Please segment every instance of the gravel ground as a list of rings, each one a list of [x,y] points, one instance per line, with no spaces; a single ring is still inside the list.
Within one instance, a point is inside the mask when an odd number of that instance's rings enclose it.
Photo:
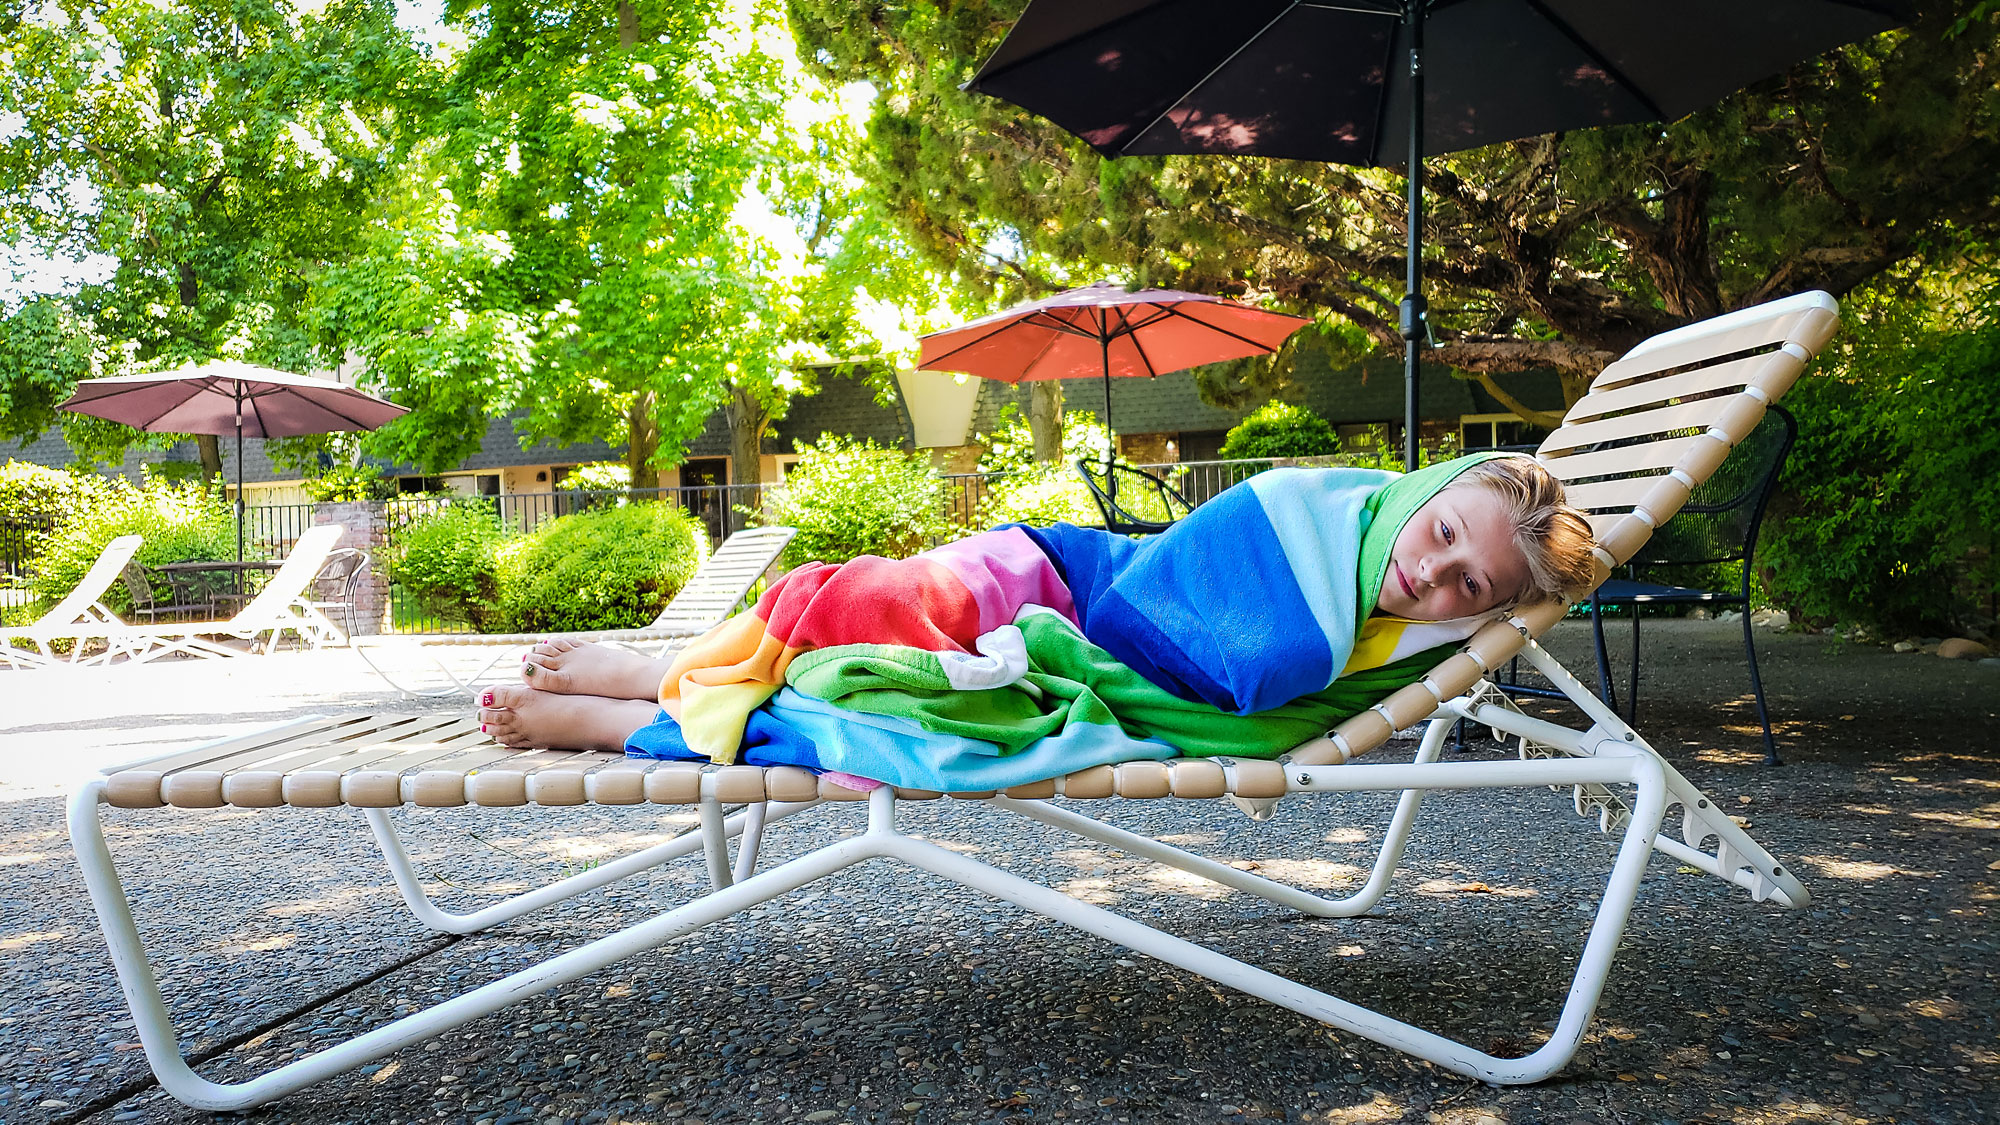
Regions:
[[[306,1123],[1171,1121],[1492,1122],[1970,1122],[1992,1120],[2000,1100],[2000,1001],[1992,972],[2000,865],[2000,668],[1765,631],[1759,641],[1787,766],[1763,769],[1734,625],[1689,621],[1649,624],[1642,733],[1807,878],[1817,900],[1807,912],[1780,911],[1656,855],[1599,1013],[1575,1062],[1548,1083],[1493,1090],[981,896],[884,864],[847,873],[257,1110],[258,1119]],[[238,1079],[672,905],[694,889],[693,871],[670,867],[463,941],[435,937],[406,916],[352,811],[111,811],[112,843],[189,1050],[210,1078]],[[947,802],[908,808],[911,831],[1497,1053],[1531,1050],[1557,1013],[1612,847],[1553,793],[1434,796],[1395,888],[1373,916],[1341,921],[1307,919],[1034,825]],[[0,678],[0,1122],[209,1121],[153,1088],[76,871],[62,822],[61,787],[77,772],[305,714],[413,708],[369,678],[350,652]],[[447,905],[472,905],[686,830],[692,816],[641,809],[421,811],[402,818],[421,867]],[[1314,805],[1292,800],[1263,825],[1214,802],[1099,804],[1107,818],[1304,885],[1334,890],[1358,884],[1390,802],[1372,796]],[[859,825],[858,808],[816,810],[772,831],[771,854],[790,855]],[[1565,624],[1550,646],[1568,659],[1588,634]]]

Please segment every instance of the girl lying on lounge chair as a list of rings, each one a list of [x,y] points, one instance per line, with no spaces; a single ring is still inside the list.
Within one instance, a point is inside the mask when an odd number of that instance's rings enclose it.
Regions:
[[[1591,535],[1583,514],[1563,503],[1561,484],[1530,457],[1479,453],[1405,475],[1355,468],[1271,470],[1223,493],[1159,535],[1137,541],[1090,528],[1006,526],[899,561],[866,556],[839,565],[805,564],[771,586],[753,609],[720,624],[667,661],[585,642],[545,641],[523,657],[523,683],[485,692],[479,722],[506,746],[622,750],[636,756],[802,766],[921,789],[977,791],[1016,785],[1107,762],[1180,756],[1276,757],[1416,680],[1495,614],[1589,581]]]

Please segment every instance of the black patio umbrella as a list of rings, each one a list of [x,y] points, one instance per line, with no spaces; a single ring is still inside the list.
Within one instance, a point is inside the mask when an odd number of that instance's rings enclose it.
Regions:
[[[1317,0],[1035,0],[968,86],[1045,116],[1106,155],[1229,154],[1408,168],[1407,278],[1400,319],[1406,347],[1405,464],[1416,465],[1418,361],[1428,335],[1421,281],[1422,158],[1558,130],[1676,118],[1818,53],[1899,25],[1906,16],[1886,0]]]

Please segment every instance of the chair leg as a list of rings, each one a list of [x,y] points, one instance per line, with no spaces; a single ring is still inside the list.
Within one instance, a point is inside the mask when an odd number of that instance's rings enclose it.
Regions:
[[[1741,619],[1743,625],[1745,650],[1754,702],[1760,722],[1765,753],[1765,764],[1773,766],[1781,764],[1774,740],[1754,647],[1752,622],[1748,601],[1746,597]]]
[[[1636,723],[1636,711],[1639,694],[1640,659],[1640,634],[1641,618],[1640,607],[1635,603],[1631,608],[1631,670],[1628,682],[1628,694],[1625,718],[1628,723]]]
[[[1525,1057],[1501,1058],[1339,998],[927,842],[898,834],[883,841],[883,853],[939,876],[1361,1036],[1431,1061],[1443,1068],[1497,1085],[1536,1082],[1556,1072],[1573,1056],[1600,997],[1665,810],[1665,776],[1655,757],[1634,755],[1622,760],[1341,766],[1312,772],[1308,790],[1326,792],[1418,786],[1435,789],[1526,788],[1557,781],[1584,780],[1631,783],[1636,786],[1633,810],[1561,1012],[1548,1041]],[[1375,780],[1399,777],[1385,786]]]
[[[762,874],[701,897],[492,982],[327,1047],[240,1083],[218,1083],[199,1076],[181,1055],[182,1046],[141,940],[107,845],[98,807],[105,790],[102,778],[78,787],[69,800],[70,837],[148,1061],[164,1090],[190,1107],[218,1111],[239,1110],[262,1104],[601,969],[634,954],[644,952],[839,871],[886,854],[877,836],[852,836],[821,847]]]
[[[980,803],[985,809],[1007,811],[1256,896],[1270,902],[1318,917],[1353,917],[1367,913],[1384,897],[1411,835],[1425,793],[1421,789],[1404,789],[1383,838],[1365,885],[1343,898],[1325,897],[1291,885],[1249,873],[1145,835],[1133,833],[1048,801],[996,797]],[[1438,761],[1446,735],[1461,725],[1441,716],[1429,722],[1412,763],[1425,764]]]
[[[1609,706],[1615,709],[1617,705],[1614,685],[1611,680],[1600,601],[1593,593],[1591,604],[1591,617],[1593,630],[1598,679],[1598,695]]]
[[[388,810],[371,808],[364,811],[396,884],[414,918],[429,928],[440,933],[473,934],[553,904],[707,849],[711,835],[708,829],[683,834],[658,845],[606,862],[587,871],[530,890],[472,912],[458,913],[439,908],[425,891]],[[716,830],[723,837],[740,836],[739,848],[749,852],[750,864],[739,862],[734,881],[747,880],[754,865],[756,842],[766,823],[784,819],[818,805],[818,801],[783,804],[767,814],[762,802],[725,818]]]

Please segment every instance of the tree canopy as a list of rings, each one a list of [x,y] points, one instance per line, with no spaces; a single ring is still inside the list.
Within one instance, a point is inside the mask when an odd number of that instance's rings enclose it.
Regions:
[[[864,306],[935,295],[935,277],[908,253],[845,169],[852,129],[838,110],[790,121],[808,97],[775,8],[717,0],[641,6],[626,0],[507,0],[446,5],[444,19],[465,36],[462,49],[433,55],[397,26],[388,0],[337,0],[331,4],[44,0],[2,16],[10,46],[0,57],[0,239],[48,256],[116,260],[108,280],[7,309],[0,325],[0,435],[28,440],[60,420],[73,445],[111,455],[137,435],[54,410],[78,378],[225,355],[305,372],[360,362],[362,383],[412,408],[411,414],[364,440],[368,451],[438,472],[476,449],[490,418],[513,414],[525,440],[625,442],[637,485],[674,462],[717,407],[726,407],[748,450],[810,380],[813,365],[880,354]],[[213,439],[203,441],[209,472],[219,465]]]
[[[7,41],[0,67],[0,240],[56,257],[106,256],[117,263],[111,277],[66,298],[38,300],[5,310],[0,349],[23,361],[0,370],[0,436],[27,439],[48,428],[77,377],[192,357],[231,356],[304,370],[315,354],[299,313],[320,265],[343,256],[362,228],[372,195],[391,169],[397,113],[415,56],[385,0],[338,0],[303,12],[286,6],[191,0],[177,2],[41,0],[0,13]],[[131,436],[64,415],[65,424],[86,448],[112,453]],[[211,473],[219,463],[211,437],[201,450]]]
[[[1438,347],[1429,358],[1475,376],[1511,404],[1499,375],[1543,367],[1560,371],[1572,400],[1604,363],[1650,333],[1775,295],[1816,286],[1840,294],[1900,261],[1950,253],[1956,239],[2000,223],[1993,168],[2000,167],[1995,11],[1967,0],[1922,0],[1911,26],[1809,61],[1680,121],[1541,136],[1430,160],[1425,268]],[[1331,314],[1326,330],[1349,349],[1399,346],[1396,309],[1403,283],[1403,177],[1380,169],[1218,156],[1103,158],[1055,126],[1002,101],[960,89],[1017,18],[1025,0],[951,2],[789,0],[801,56],[832,81],[867,80],[877,87],[866,176],[918,244],[967,284],[1000,295],[1036,295],[1105,273],[1195,291],[1266,297],[1297,309]],[[1222,376],[1270,383],[1289,366],[1283,358],[1222,367]]]

